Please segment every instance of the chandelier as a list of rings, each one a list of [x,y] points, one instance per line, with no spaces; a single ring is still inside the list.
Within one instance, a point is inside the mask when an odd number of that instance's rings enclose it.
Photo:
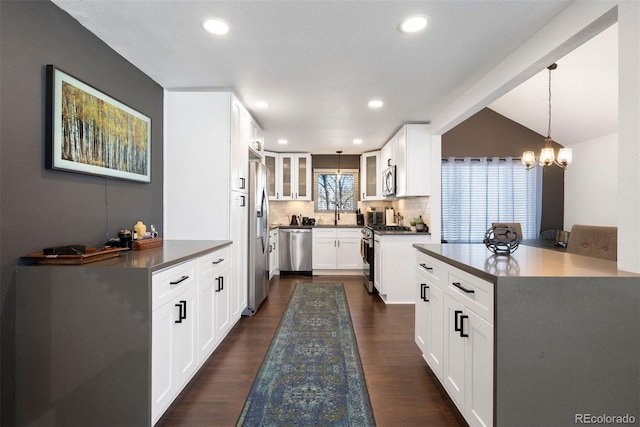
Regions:
[[[551,127],[551,71],[557,69],[557,64],[555,62],[546,68],[549,70],[548,91],[549,95],[548,100],[548,131],[545,140],[545,146],[541,151],[539,158],[537,160],[533,151],[525,151],[522,156],[522,162],[528,170],[540,165],[546,167],[553,165],[560,166],[564,171],[572,161],[572,150],[569,148],[562,148],[559,150],[557,159],[556,160],[554,149],[552,148]]]

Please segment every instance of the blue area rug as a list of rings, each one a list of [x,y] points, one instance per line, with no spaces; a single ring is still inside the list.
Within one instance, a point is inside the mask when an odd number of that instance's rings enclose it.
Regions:
[[[375,426],[374,419],[343,285],[339,284],[298,283],[295,287],[266,356],[255,380],[237,424],[245,427],[294,425],[301,426]]]

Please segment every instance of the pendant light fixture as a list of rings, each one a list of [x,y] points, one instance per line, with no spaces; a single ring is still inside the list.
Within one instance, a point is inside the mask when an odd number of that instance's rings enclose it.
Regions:
[[[336,151],[336,152],[338,155],[338,161],[337,176],[337,180],[339,180],[341,175],[340,166],[340,157],[343,151],[341,150]]]
[[[528,170],[540,165],[546,167],[553,165],[560,166],[564,171],[572,160],[572,150],[569,148],[560,148],[556,161],[554,149],[552,148],[551,127],[551,72],[557,68],[557,64],[553,62],[547,69],[549,70],[548,89],[548,131],[545,140],[545,146],[541,151],[539,158],[537,160],[533,151],[526,151],[523,153],[521,161]]]

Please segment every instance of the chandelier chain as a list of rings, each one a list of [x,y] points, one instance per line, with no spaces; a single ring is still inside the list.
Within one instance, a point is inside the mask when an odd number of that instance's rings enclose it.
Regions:
[[[549,72],[548,87],[548,129],[547,136],[548,142],[550,145],[551,135],[551,83],[551,77],[552,67],[548,67]]]

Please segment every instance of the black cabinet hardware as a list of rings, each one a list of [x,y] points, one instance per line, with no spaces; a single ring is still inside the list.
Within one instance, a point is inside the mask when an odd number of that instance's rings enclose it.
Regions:
[[[218,264],[222,262],[223,261],[225,260],[221,258],[216,261],[212,261],[212,264]]]
[[[463,337],[468,337],[469,335],[464,332],[464,319],[468,319],[468,315],[461,315],[460,318],[460,336]]]
[[[175,285],[180,283],[188,279],[190,277],[188,276],[182,276],[179,280],[175,281],[171,281],[170,284],[171,285]]]
[[[224,290],[224,276],[221,276],[220,279],[221,286],[221,290]]]
[[[179,316],[178,320],[175,320],[174,323],[182,323],[182,320],[185,320],[187,317],[187,301],[183,300],[182,300],[177,304],[174,305],[179,308]]]
[[[242,177],[239,178],[241,183],[240,185],[240,189],[245,189],[246,183],[246,179]]]
[[[428,267],[426,264],[422,263],[421,262],[420,266],[429,271],[432,271],[433,269],[432,267]]]
[[[246,205],[246,197],[244,196],[240,196],[242,200],[240,206],[241,207],[245,207]]]
[[[461,327],[459,325],[459,320],[458,322],[459,317],[462,313],[462,310],[455,310],[454,313],[454,331],[459,332],[461,331]]]
[[[223,277],[221,276],[217,277],[215,279],[217,283],[217,287],[215,291],[216,292],[220,292],[222,289],[222,285],[221,285]]]
[[[422,283],[421,286],[421,299],[426,302],[429,302],[429,299],[427,299],[426,294],[426,289],[429,289],[429,287],[426,283]]]
[[[468,293],[474,294],[476,292],[472,289],[467,289],[462,286],[459,282],[452,282],[452,286],[453,285],[458,288],[462,290],[463,292]]]

